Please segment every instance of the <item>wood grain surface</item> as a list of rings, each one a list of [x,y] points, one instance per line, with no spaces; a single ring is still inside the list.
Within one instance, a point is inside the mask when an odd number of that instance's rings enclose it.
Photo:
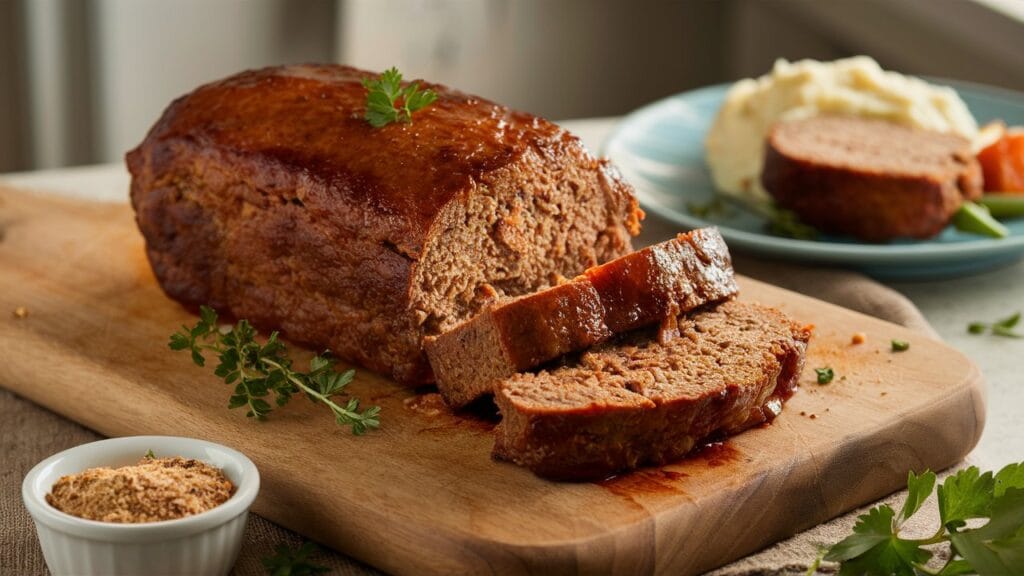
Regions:
[[[165,345],[170,332],[195,317],[162,294],[150,271],[129,206],[57,199],[0,188],[0,385],[106,435],[165,434],[203,438],[235,447],[250,456],[260,469],[264,485],[253,509],[272,520],[387,571],[402,573],[537,573],[694,574],[716,567],[900,488],[909,469],[941,469],[958,461],[979,439],[984,419],[984,392],[979,370],[957,351],[900,327],[746,278],[741,280],[743,298],[777,306],[800,321],[817,325],[800,389],[774,424],[749,431],[686,461],[597,483],[565,484],[547,482],[516,466],[491,460],[492,424],[472,416],[448,413],[433,396],[422,395],[362,370],[351,390],[365,400],[382,406],[382,428],[358,439],[336,426],[324,409],[298,399],[260,423],[226,408],[230,388]],[[830,385],[816,385],[812,368],[828,365],[836,371]],[[911,341],[909,352],[889,351],[892,337]],[[850,345],[853,332],[865,332],[867,343]],[[13,313],[19,306],[28,310],[24,318]]]

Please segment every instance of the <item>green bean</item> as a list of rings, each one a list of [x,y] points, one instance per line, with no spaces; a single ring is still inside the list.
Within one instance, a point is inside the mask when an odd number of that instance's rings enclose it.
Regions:
[[[957,229],[965,232],[989,236],[996,238],[1004,238],[1009,235],[1008,229],[1002,224],[993,218],[987,207],[971,202],[964,202],[953,218],[953,222]]]
[[[988,194],[979,199],[978,203],[988,208],[992,216],[999,218],[1020,217],[1024,216],[1024,194],[1020,193],[998,193],[996,194]]]

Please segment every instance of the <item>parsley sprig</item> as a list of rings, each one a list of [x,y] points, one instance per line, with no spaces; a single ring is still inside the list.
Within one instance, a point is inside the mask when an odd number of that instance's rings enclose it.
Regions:
[[[330,571],[330,568],[311,562],[308,557],[318,553],[319,549],[314,543],[306,541],[296,550],[291,549],[285,544],[280,544],[275,547],[275,555],[260,559],[263,565],[271,576],[311,576]]]
[[[369,428],[378,428],[380,407],[374,406],[359,412],[359,400],[353,396],[343,405],[336,403],[332,397],[343,393],[353,379],[354,369],[341,373],[334,370],[335,362],[328,352],[312,357],[308,373],[294,370],[285,346],[274,331],[262,346],[256,339],[257,332],[246,319],[241,320],[234,326],[222,330],[218,328],[216,311],[203,305],[200,309],[200,319],[194,327],[184,326],[170,337],[169,348],[178,351],[190,351],[193,363],[201,367],[205,365],[204,351],[210,351],[217,355],[219,363],[214,370],[214,374],[235,387],[228,404],[229,408],[247,407],[247,416],[261,419],[274,409],[265,399],[273,392],[275,404],[280,407],[288,403],[293,395],[303,392],[313,403],[321,403],[330,408],[339,426],[350,426],[353,434],[362,436]]]
[[[980,322],[973,322],[968,325],[968,332],[972,334],[982,334],[990,330],[993,335],[1014,338],[1024,338],[1024,334],[1014,330],[1021,320],[1021,311],[1015,314],[991,324]]]
[[[920,575],[950,576],[963,574],[996,575],[1017,574],[1024,563],[1024,463],[1007,465],[996,474],[989,472],[982,473],[974,466],[961,470],[936,487],[936,475],[929,470],[917,476],[911,471],[908,476],[908,496],[899,512],[886,504],[875,507],[859,517],[851,535],[823,550],[808,572],[813,575],[822,560],[841,562],[840,576],[865,575]],[[900,534],[904,523],[920,509],[935,490],[941,524],[933,536],[924,538],[905,538]],[[950,550],[948,561],[939,569],[929,568],[927,564],[934,552],[926,547],[948,543]],[[988,519],[983,525],[967,528],[968,520]]]
[[[373,127],[378,128],[394,122],[411,122],[413,112],[423,108],[434,102],[437,98],[437,94],[431,89],[419,90],[419,82],[413,82],[401,88],[402,74],[393,66],[376,78],[363,78],[362,83],[367,90],[366,109],[364,117]]]

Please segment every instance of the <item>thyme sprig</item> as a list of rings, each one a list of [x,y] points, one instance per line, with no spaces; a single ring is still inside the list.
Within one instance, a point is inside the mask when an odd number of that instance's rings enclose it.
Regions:
[[[328,352],[312,357],[309,372],[294,370],[285,346],[279,339],[275,330],[263,344],[256,340],[257,332],[247,320],[239,320],[234,326],[219,328],[217,312],[203,305],[200,309],[200,320],[192,328],[183,325],[181,330],[171,335],[168,346],[174,351],[190,351],[192,361],[200,367],[205,366],[205,354],[210,352],[216,355],[219,362],[213,373],[235,387],[228,403],[230,409],[246,407],[246,416],[262,419],[274,409],[266,398],[272,394],[277,407],[285,406],[295,394],[304,393],[313,403],[321,403],[330,409],[338,425],[351,427],[352,434],[362,435],[369,429],[379,427],[379,407],[375,406],[359,411],[359,398],[351,397],[342,405],[336,402],[334,397],[343,393],[353,379],[354,370],[335,372],[335,361]]]

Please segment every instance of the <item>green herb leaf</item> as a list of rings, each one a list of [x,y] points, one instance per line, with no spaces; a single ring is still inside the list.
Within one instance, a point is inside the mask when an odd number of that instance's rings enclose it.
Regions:
[[[814,369],[817,375],[817,383],[821,385],[829,384],[833,381],[834,377],[834,370],[830,367],[825,367],[823,368],[816,368]]]
[[[992,334],[998,336],[1013,338],[1024,338],[1024,334],[1019,333],[1009,328],[1003,326],[997,325],[993,325],[992,330]]]
[[[891,342],[891,347],[892,351],[896,352],[900,352],[907,351],[910,347],[910,342],[903,340],[893,339]]]
[[[411,122],[413,113],[433,103],[437,98],[437,94],[431,89],[420,90],[417,82],[411,83],[401,88],[402,75],[396,68],[392,67],[384,72],[378,78],[363,78],[362,83],[367,90],[366,108],[364,117],[374,128],[379,128],[394,122]]]
[[[982,473],[975,467],[967,468],[947,478],[938,488],[938,504],[942,525],[933,537],[921,539],[902,539],[898,533],[904,522],[919,510],[933,490],[936,479],[934,473],[908,474],[908,496],[898,516],[886,505],[875,507],[867,514],[860,516],[852,534],[829,548],[823,559],[841,563],[839,575],[907,575],[927,574],[943,576],[974,574],[989,576],[1019,574],[1024,562],[1024,463],[1007,465],[994,476],[991,472]],[[926,565],[932,554],[924,546],[949,543],[948,561],[938,571]],[[988,522],[978,528],[966,528],[966,520],[988,518]]]
[[[261,562],[271,576],[310,576],[330,571],[328,567],[311,562],[309,558],[319,552],[319,548],[311,542],[304,542],[297,550],[291,550],[286,544],[281,544],[275,547],[275,555],[263,558]]]
[[[991,518],[988,523],[979,528],[966,530],[952,534],[950,539],[956,550],[981,576],[1019,574],[1024,562],[1024,490],[1016,488],[1008,488],[1003,495],[993,500]]]
[[[1024,463],[1014,463],[1006,466],[997,473],[994,478],[994,496],[998,498],[1002,496],[1008,488],[1015,488],[1024,489]]]
[[[894,510],[887,505],[881,505],[860,516],[852,534],[832,547],[825,556],[825,560],[843,562],[839,575],[882,574],[890,574],[914,576],[915,565],[924,564],[932,554],[913,541],[901,540],[893,530]]]
[[[144,456],[145,458],[150,459],[155,459],[156,457],[152,449],[148,449]]]
[[[1021,312],[1016,312],[1016,313],[1006,318],[1001,320],[994,324],[994,326],[1001,327],[1009,329],[1015,327],[1019,322],[1021,318]]]
[[[994,480],[991,472],[981,473],[977,467],[971,466],[947,478],[938,488],[938,500],[940,516],[943,526],[952,531],[965,525],[967,520],[973,518],[980,518],[989,516],[994,495]]]
[[[228,409],[245,408],[247,417],[263,420],[274,408],[267,398],[272,395],[276,407],[285,406],[296,393],[304,393],[313,403],[327,405],[339,425],[350,427],[353,434],[360,435],[370,429],[379,427],[379,406],[360,411],[358,398],[349,398],[344,408],[335,401],[335,397],[343,393],[354,377],[354,369],[340,373],[335,370],[335,362],[328,352],[311,359],[309,372],[294,370],[286,349],[277,332],[273,332],[261,346],[255,328],[245,319],[239,320],[234,326],[219,331],[217,325],[217,313],[211,308],[203,306],[200,310],[200,319],[194,327],[183,326],[182,330],[171,335],[169,346],[173,350],[190,352],[193,362],[200,366],[205,364],[204,349],[213,352],[218,360],[214,374],[235,387],[228,401]]]
[[[984,323],[978,322],[973,322],[968,325],[968,332],[972,334],[979,334],[984,333],[988,329],[988,325]]]
[[[1024,338],[1024,333],[1016,332],[1014,329],[1020,322],[1022,316],[1021,312],[1016,312],[1015,314],[991,324],[980,322],[973,322],[968,325],[968,332],[972,334],[981,334],[987,331],[991,331],[992,335],[1013,338]]]
[[[923,473],[919,476],[912,471],[908,472],[908,496],[902,508],[898,517],[899,526],[918,511],[923,503],[933,492],[936,480],[936,474],[928,470]]]
[[[947,563],[938,574],[938,576],[959,576],[977,573],[965,559],[954,559]]]

